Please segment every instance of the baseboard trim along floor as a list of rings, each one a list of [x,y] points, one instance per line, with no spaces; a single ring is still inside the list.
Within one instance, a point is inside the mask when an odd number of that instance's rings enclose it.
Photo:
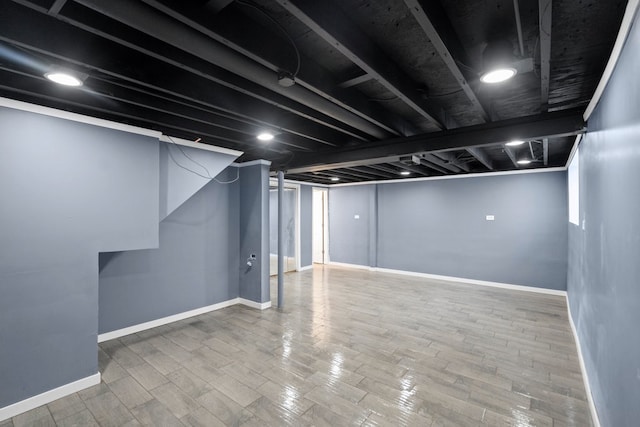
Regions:
[[[92,386],[100,384],[101,380],[101,373],[95,374],[61,386],[2,408],[0,408],[0,422],[54,401]]]
[[[372,267],[331,261],[330,265],[349,268],[361,269],[378,272],[411,276],[416,277],[421,277],[433,280],[449,281],[459,283],[471,284],[514,290],[562,296],[566,296],[566,291],[538,287],[510,284],[457,277],[438,275],[433,274],[391,269],[376,267]]]
[[[256,309],[263,310],[271,307],[271,301],[260,303],[242,298],[235,298],[226,301],[203,307],[150,321],[98,335],[98,343],[100,343],[132,334],[185,319],[221,309],[238,304],[244,305]]]
[[[579,362],[585,389],[594,427],[600,427],[599,419],[589,382],[588,374],[583,356],[581,345],[575,324],[573,319],[568,296],[567,295],[566,300],[569,322],[574,338],[576,344]]]

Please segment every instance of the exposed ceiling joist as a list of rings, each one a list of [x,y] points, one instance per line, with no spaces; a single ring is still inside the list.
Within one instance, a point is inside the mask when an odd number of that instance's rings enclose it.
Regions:
[[[342,12],[338,6],[327,7],[327,1],[320,2],[315,0],[298,0],[294,2],[290,0],[276,0],[281,6],[297,18],[332,46],[343,54],[368,74],[372,76],[380,83],[409,106],[424,117],[432,121],[434,125],[440,129],[444,128],[443,122],[422,97],[411,82],[411,78],[397,65],[393,62]]]
[[[480,147],[469,147],[465,149],[468,152],[488,169],[493,170],[495,169],[493,161]]]
[[[99,0],[75,0],[77,2],[117,21],[127,25],[183,51],[191,54],[210,63],[221,67],[248,80],[256,83],[270,90],[316,110],[328,116],[345,123],[375,138],[386,138],[389,134],[369,121],[298,85],[284,87],[278,84],[277,77],[272,71],[216,41],[195,30],[144,4],[125,0],[111,0],[107,2]]]
[[[459,160],[456,155],[452,152],[448,151],[443,151],[439,152],[432,153],[436,156],[440,158],[450,164],[454,165],[464,172],[470,172],[469,166],[464,162]]]
[[[517,159],[514,150],[510,147],[506,145],[504,146],[504,150],[507,155],[515,167],[517,168],[518,166]]]
[[[67,0],[55,0],[55,1],[51,7],[49,8],[48,13],[51,15],[57,15],[67,2]]]
[[[461,170],[453,164],[443,161],[438,157],[431,153],[427,153],[423,155],[423,159],[444,169],[449,173],[450,172],[457,173]]]
[[[541,111],[544,112],[548,110],[550,79],[551,38],[552,22],[552,0],[539,0],[539,4],[540,48],[540,68],[541,90]]]
[[[235,0],[210,0],[205,3],[205,8],[213,12],[214,13],[218,13],[234,1]]]
[[[420,159],[420,164],[428,168],[436,171],[443,174],[448,174],[451,172],[449,171],[443,167],[442,167],[423,158]]]
[[[282,129],[311,139],[329,142],[340,134],[346,132],[355,138],[362,138],[337,121],[252,83],[211,65],[206,69],[194,61],[179,63],[151,50],[139,48],[134,50],[122,40],[106,40],[58,20],[53,20],[45,15],[19,6],[12,2],[0,2],[0,13],[12,14],[17,19],[4,22],[0,27],[0,39],[35,52],[46,52],[49,57],[39,61],[46,67],[48,61],[62,61],[98,72],[116,82],[130,83],[162,93],[168,96],[201,105],[277,129]],[[35,26],[57,37],[42,37],[22,22],[30,22]],[[134,63],[141,57],[140,52],[146,55],[144,62],[136,67],[119,67],[118,63]],[[111,55],[83,56],[83,52],[89,50],[107,52]],[[81,23],[65,18],[65,22],[82,27]],[[41,75],[45,71],[34,70]],[[68,49],[71,44],[77,49]],[[111,58],[119,58],[117,63]]]
[[[571,110],[537,115],[439,132],[394,139],[361,145],[355,148],[337,150],[323,153],[301,154],[284,169],[291,173],[297,173],[331,169],[345,165],[354,166],[390,162],[394,157],[410,155],[417,153],[471,148],[504,143],[516,139],[533,140],[553,136],[563,136],[576,135],[584,132],[585,124],[582,118],[582,111]],[[283,166],[273,165],[277,168]]]
[[[351,87],[356,86],[365,82],[370,81],[373,77],[368,74],[365,73],[345,80],[338,84],[339,87],[343,88],[347,88]]]
[[[415,0],[403,0],[427,36],[445,64],[460,86],[469,100],[480,114],[484,121],[490,121],[490,117],[485,108],[469,84],[465,76],[456,63],[456,56],[462,55],[461,46],[439,2],[435,1]],[[446,33],[447,39],[451,45],[460,46],[456,55],[443,39],[442,35]],[[469,62],[462,58],[458,58],[463,62]]]
[[[257,22],[248,22],[240,28],[233,23],[242,20],[247,21],[247,18],[234,10],[226,10],[224,16],[215,21],[199,13],[185,11],[181,13],[166,6],[163,2],[156,0],[142,0],[147,4],[218,42],[238,52],[259,64],[273,71],[274,82],[278,73],[282,68],[282,63],[287,61],[286,54],[284,60],[282,46],[277,43],[265,43],[265,39],[279,41],[278,35],[272,33],[269,29]],[[314,60],[302,54],[298,54],[300,58],[299,69],[294,77],[296,83],[347,110],[362,117],[393,135],[403,135],[400,130],[412,127],[407,121],[382,109],[375,103],[370,101],[362,94],[354,90],[344,90],[345,86],[341,86]],[[296,72],[292,68],[291,73]]]

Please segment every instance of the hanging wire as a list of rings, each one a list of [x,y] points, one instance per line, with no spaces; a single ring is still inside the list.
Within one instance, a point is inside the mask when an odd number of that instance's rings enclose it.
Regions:
[[[167,137],[170,143],[167,147],[169,156],[176,165],[181,168],[196,175],[205,179],[213,180],[220,184],[230,184],[236,182],[239,178],[239,169],[236,170],[237,173],[235,178],[229,181],[221,181],[211,175],[210,171],[203,165],[194,159],[185,152],[180,144],[178,144],[174,141],[172,137],[168,136]],[[170,144],[176,146],[183,155],[185,157],[195,164],[201,167],[205,172],[206,170],[207,175],[204,175],[185,166],[181,164],[176,160],[171,151]]]
[[[266,17],[283,33],[290,43],[294,50],[296,58],[296,65],[295,72],[292,73],[293,77],[297,76],[300,70],[301,64],[301,60],[299,51],[297,46],[294,40],[286,29],[274,18],[264,9],[256,4],[252,2],[243,0],[237,0],[237,3],[244,6],[252,8],[256,10]]]

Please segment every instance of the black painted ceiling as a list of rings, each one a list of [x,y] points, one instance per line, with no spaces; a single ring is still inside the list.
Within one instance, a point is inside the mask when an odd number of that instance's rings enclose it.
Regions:
[[[4,0],[0,2],[0,96],[12,98],[162,131],[166,134],[244,151],[239,161],[271,159],[273,171],[284,170],[287,178],[322,183],[366,181],[403,178],[403,170],[416,177],[561,166],[565,165],[577,134],[583,131],[582,113],[592,96],[610,54],[627,1],[565,0],[389,0],[383,1],[339,0]],[[497,40],[509,43],[518,75],[508,82],[492,85],[479,82],[486,45]],[[63,67],[85,74],[84,86],[74,89],[57,86],[42,77],[52,67]],[[273,142],[259,142],[255,136],[265,129],[277,134]],[[286,87],[279,84],[279,75],[294,79],[296,84]],[[504,143],[517,138],[528,142],[516,147],[506,147]],[[516,164],[522,158],[533,160],[529,165]]]

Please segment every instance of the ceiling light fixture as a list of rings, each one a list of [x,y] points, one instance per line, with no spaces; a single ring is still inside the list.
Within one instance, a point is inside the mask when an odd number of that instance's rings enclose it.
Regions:
[[[516,68],[506,68],[502,68],[494,69],[484,73],[479,79],[484,83],[493,84],[503,82],[510,79],[516,75]]]
[[[529,159],[521,159],[516,162],[520,165],[527,165],[533,162]]]
[[[400,175],[407,176],[411,174],[411,172],[409,171],[404,170],[406,171],[402,171],[401,170]]]
[[[278,71],[278,84],[283,87],[290,87],[294,85],[295,83],[295,77],[292,73],[284,71],[280,71],[279,73]]]
[[[336,182],[340,180],[340,178],[338,177],[331,177],[330,180]]]
[[[517,72],[513,65],[515,61],[513,55],[513,47],[509,41],[503,39],[493,41],[488,43],[483,53],[483,72],[480,79],[483,83],[493,84],[503,82],[515,76]]]
[[[258,140],[266,142],[274,139],[274,134],[269,132],[263,132],[259,134],[258,133],[257,138]]]
[[[504,144],[507,146],[517,146],[521,145],[525,143],[525,141],[521,140],[514,140]]]
[[[49,80],[58,84],[73,87],[78,87],[83,85],[83,81],[79,78],[67,72],[61,71],[52,71],[45,74],[45,77]]]

